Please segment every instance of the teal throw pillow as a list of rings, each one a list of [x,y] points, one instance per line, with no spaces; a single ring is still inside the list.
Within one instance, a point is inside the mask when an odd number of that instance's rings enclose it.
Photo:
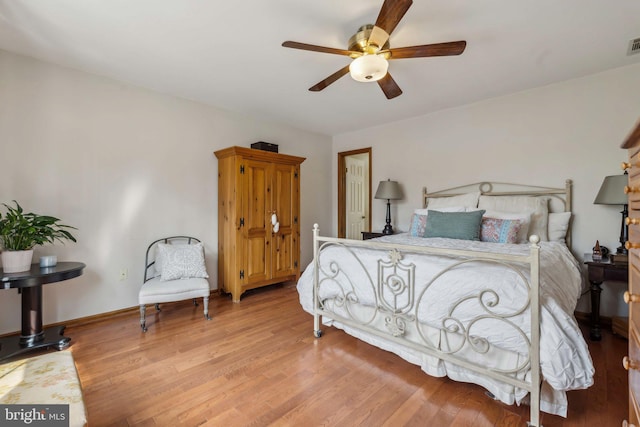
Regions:
[[[440,237],[465,240],[480,240],[480,234],[482,217],[486,210],[479,210],[470,212],[446,212],[432,211],[428,214],[424,237]]]

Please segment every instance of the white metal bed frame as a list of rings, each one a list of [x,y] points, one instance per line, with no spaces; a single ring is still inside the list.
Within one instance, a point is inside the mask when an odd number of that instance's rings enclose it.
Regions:
[[[357,330],[361,330],[429,356],[433,356],[480,374],[530,392],[530,426],[540,426],[540,396],[541,386],[540,349],[540,299],[539,288],[540,272],[539,237],[531,236],[528,255],[513,255],[449,249],[418,247],[378,242],[374,240],[362,241],[320,236],[319,226],[315,223],[313,231],[314,275],[313,279],[314,337],[321,337],[320,318],[334,320]],[[494,290],[487,288],[479,289],[459,300],[451,302],[449,314],[438,327],[442,338],[436,344],[425,335],[418,308],[430,302],[424,299],[426,290],[444,274],[469,262],[478,262],[500,264],[517,272],[522,283],[513,286],[525,286],[528,297],[522,306],[506,314],[497,310],[500,305],[500,297]],[[516,329],[527,346],[525,360],[512,370],[489,368],[484,364],[474,363],[463,356],[462,348],[478,355],[487,354],[492,345],[486,338],[470,333],[474,324],[485,319],[506,322]],[[375,305],[365,321],[353,311],[359,299],[352,282],[356,280],[362,285],[363,279],[345,277],[339,260],[332,260],[328,269],[321,268],[321,250],[333,245],[345,247],[365,267],[351,248],[373,248],[384,250],[377,262],[377,272],[367,272],[367,280],[375,297]],[[424,206],[428,206],[428,198],[452,196],[466,192],[476,186],[482,194],[505,196],[522,195],[538,197],[547,196],[558,198],[567,212],[571,209],[571,180],[567,180],[564,188],[538,187],[486,182],[430,193],[423,189]],[[403,253],[456,256],[460,259],[434,276],[419,295],[415,295],[415,264],[402,262]],[[471,320],[463,321],[455,317],[458,305],[474,300],[484,313]],[[341,288],[338,298],[321,301],[319,288],[328,283]],[[514,325],[513,317],[526,315],[529,310],[531,330],[525,331]],[[520,190],[493,191],[494,186],[508,186],[524,188]],[[517,266],[527,266],[530,273],[529,279],[523,276]],[[522,379],[528,371],[530,380]]]

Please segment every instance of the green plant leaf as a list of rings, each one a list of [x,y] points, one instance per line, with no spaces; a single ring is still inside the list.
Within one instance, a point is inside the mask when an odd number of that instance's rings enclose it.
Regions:
[[[75,229],[77,228],[59,223],[60,219],[52,216],[44,215],[40,215],[30,212],[25,214],[22,207],[14,199],[15,207],[3,203],[7,211],[4,217],[0,213],[0,243],[5,250],[25,250],[30,249],[37,245],[41,245],[47,243],[55,243],[56,240],[64,243],[65,240],[70,240],[76,242],[75,237],[66,229]]]

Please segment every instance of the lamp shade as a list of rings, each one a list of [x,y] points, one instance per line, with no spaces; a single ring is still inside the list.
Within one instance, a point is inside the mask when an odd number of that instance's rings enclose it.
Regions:
[[[362,82],[370,82],[379,80],[386,75],[388,68],[388,61],[382,56],[374,54],[366,54],[353,60],[349,66],[350,75],[354,80]]]
[[[594,204],[615,205],[624,205],[628,203],[627,196],[624,191],[625,186],[628,185],[628,174],[621,174],[623,175],[606,176],[594,201]]]
[[[376,193],[374,197],[377,199],[398,200],[402,198],[403,196],[401,189],[397,181],[386,180],[388,181],[380,181]]]

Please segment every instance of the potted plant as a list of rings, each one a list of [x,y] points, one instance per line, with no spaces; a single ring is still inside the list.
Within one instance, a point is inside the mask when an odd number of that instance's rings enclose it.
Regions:
[[[4,272],[11,273],[25,271],[30,269],[34,246],[59,241],[69,240],[76,242],[75,237],[67,230],[76,228],[59,223],[58,218],[30,213],[25,213],[20,205],[14,200],[16,207],[3,204],[7,210],[4,218],[0,212],[0,244],[2,248],[1,258]]]

